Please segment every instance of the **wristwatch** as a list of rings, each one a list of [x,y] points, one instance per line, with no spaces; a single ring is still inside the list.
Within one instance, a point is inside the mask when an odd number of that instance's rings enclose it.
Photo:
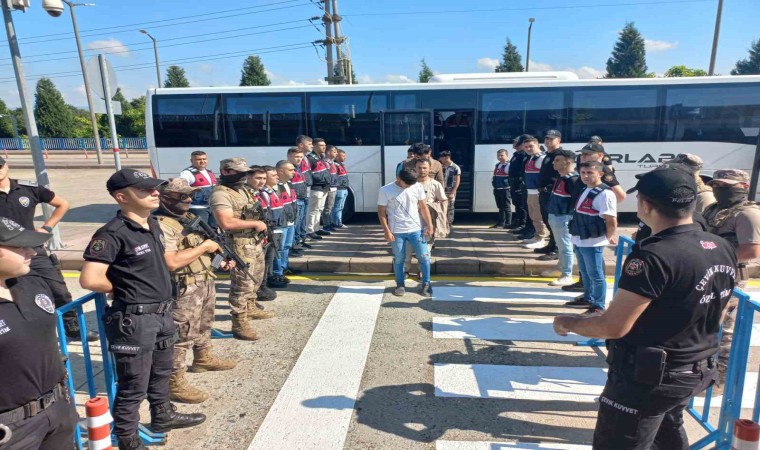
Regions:
[[[45,225],[44,224],[41,228],[45,230],[49,233],[52,233],[53,229],[52,227]]]

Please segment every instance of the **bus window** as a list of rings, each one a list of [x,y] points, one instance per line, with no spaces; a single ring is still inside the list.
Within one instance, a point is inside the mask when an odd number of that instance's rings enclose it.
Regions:
[[[760,86],[745,86],[727,85],[725,86],[683,86],[667,88],[666,131],[665,140],[670,141],[710,141],[755,144],[760,123]]]
[[[328,145],[346,146],[357,145],[380,145],[380,111],[387,109],[387,97],[386,93],[359,92],[355,93],[348,93],[312,94],[309,101],[310,105],[310,132],[312,137],[324,138]]]
[[[153,97],[153,114],[155,142],[157,147],[211,147],[224,145],[224,131],[221,125],[221,115],[219,94],[208,94],[206,95],[157,95]]]
[[[417,95],[414,93],[393,93],[393,109],[398,110],[409,110],[418,108],[417,103]]]
[[[630,88],[595,89],[573,89],[572,112],[572,129],[571,138],[573,142],[586,142],[591,136],[596,135],[602,136],[605,142],[635,142],[658,141],[658,91],[656,87],[648,88],[632,87]]]
[[[478,143],[487,144],[500,144],[511,143],[517,136],[527,133],[542,137],[544,132],[550,129],[557,129],[562,130],[565,122],[564,99],[564,92],[560,90],[515,90],[510,92],[500,91],[482,91],[480,98],[479,125]]]
[[[225,129],[227,140],[227,146],[250,146],[291,145],[295,135],[304,134],[302,95],[289,95],[267,96],[252,94],[225,94],[224,98],[225,108]]]
[[[430,135],[430,114],[422,112],[391,112],[385,115],[384,124],[385,122],[385,145],[401,145],[408,146],[420,142],[429,144],[431,142]]]

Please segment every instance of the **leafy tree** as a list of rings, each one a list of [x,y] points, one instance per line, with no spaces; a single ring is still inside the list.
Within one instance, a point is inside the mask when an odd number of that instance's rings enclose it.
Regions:
[[[636,28],[633,22],[628,22],[621,31],[611,55],[607,62],[607,78],[639,78],[648,77],[645,53],[645,43],[644,39]]]
[[[11,113],[8,109],[4,101],[0,98],[0,115],[4,116],[0,118],[0,138],[14,137],[13,122],[11,117]]]
[[[20,136],[26,136],[27,134],[26,125],[24,121],[23,111],[21,107],[17,107],[9,112],[16,118],[16,123],[18,127],[18,132]]]
[[[435,75],[431,69],[427,64],[424,58],[421,61],[421,68],[419,74],[418,79],[420,83],[426,83]]]
[[[240,86],[267,86],[271,84],[271,82],[266,73],[265,67],[258,56],[248,56],[244,62],[241,74]]]
[[[40,137],[68,137],[72,135],[74,131],[75,125],[74,115],[69,107],[65,102],[61,94],[50,79],[46,78],[41,78],[38,82],[36,87],[34,113],[37,123]]]
[[[495,68],[495,72],[521,72],[525,70],[521,62],[521,56],[518,51],[516,46],[512,44],[510,39],[507,38],[502,57],[502,62]]]
[[[760,39],[759,39],[752,42],[748,58],[737,61],[735,68],[730,71],[731,75],[749,75],[760,74]]]
[[[706,76],[709,74],[707,72],[701,69],[689,68],[683,65],[673,66],[665,72],[664,77],[687,77]]]
[[[123,114],[123,119],[125,122],[125,127],[122,133],[124,136],[131,137],[142,137],[146,135],[145,124],[145,95],[132,100],[129,104],[129,108]]]
[[[164,82],[164,88],[170,88],[189,87],[190,85],[186,77],[185,70],[177,65],[172,65],[168,67],[166,74],[166,78]]]

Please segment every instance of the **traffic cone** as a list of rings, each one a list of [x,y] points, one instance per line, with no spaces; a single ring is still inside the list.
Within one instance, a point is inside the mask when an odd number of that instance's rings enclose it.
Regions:
[[[748,419],[740,419],[735,422],[732,450],[758,450],[760,447],[760,425]]]
[[[113,421],[110,411],[107,398],[101,397],[96,397],[88,400],[85,404],[89,442],[87,447],[91,450],[112,450],[111,431],[111,424]]]

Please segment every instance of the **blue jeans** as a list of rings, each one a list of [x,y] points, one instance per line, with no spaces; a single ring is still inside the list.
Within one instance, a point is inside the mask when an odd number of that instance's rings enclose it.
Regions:
[[[294,242],[299,243],[305,239],[306,233],[306,212],[308,208],[308,199],[297,198],[297,214],[295,224],[295,231]]]
[[[403,286],[405,277],[404,270],[406,245],[407,241],[411,245],[415,252],[422,276],[422,284],[430,283],[430,255],[428,249],[427,240],[423,235],[421,230],[416,232],[406,233],[394,233],[396,239],[391,243],[393,254],[393,266],[396,284],[398,286]]]
[[[604,308],[607,285],[604,273],[603,254],[604,246],[592,247],[581,247],[575,246],[575,251],[578,262],[579,270],[583,279],[584,285],[584,295],[586,299],[600,308]]]
[[[559,270],[563,276],[572,276],[573,262],[573,246],[571,240],[571,235],[568,226],[569,222],[572,218],[572,215],[562,215],[548,214],[548,223],[554,235],[558,247],[559,265]]]
[[[343,225],[342,218],[342,213],[345,206],[346,201],[348,194],[348,189],[341,189],[339,188],[336,193],[335,199],[332,211],[331,220],[331,227],[339,227]]]
[[[275,259],[274,274],[279,276],[283,275],[285,270],[287,270],[288,266],[289,253],[294,243],[295,231],[295,225],[291,225],[283,229],[281,245],[279,256],[280,257]]]

